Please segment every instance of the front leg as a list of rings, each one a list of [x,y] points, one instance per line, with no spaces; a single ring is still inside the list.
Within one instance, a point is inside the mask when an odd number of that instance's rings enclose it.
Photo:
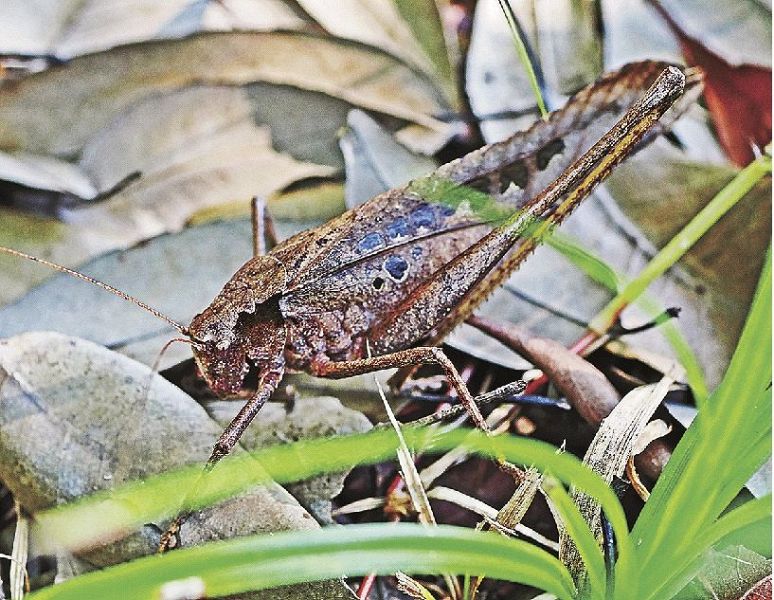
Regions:
[[[171,523],[161,537],[157,551],[161,553],[179,545],[179,532],[182,525],[191,513],[186,508],[196,496],[204,478],[215,466],[219,461],[231,452],[246,429],[260,410],[269,399],[278,386],[284,373],[284,369],[277,368],[267,371],[261,379],[255,394],[248,400],[219,437],[205,466],[202,475],[186,494],[182,503],[183,511]]]
[[[437,347],[417,347],[379,356],[349,361],[335,362],[319,361],[312,364],[312,374],[322,377],[339,379],[387,369],[414,366],[420,364],[438,364],[443,370],[449,382],[456,392],[461,402],[477,427],[489,435],[490,429],[473,399],[465,383],[452,363],[444,353],[442,349]]]
[[[210,471],[221,459],[230,453],[254,418],[271,396],[278,386],[282,378],[284,369],[275,369],[269,371],[263,376],[255,393],[244,405],[222,433],[216,443],[205,467],[205,471]]]

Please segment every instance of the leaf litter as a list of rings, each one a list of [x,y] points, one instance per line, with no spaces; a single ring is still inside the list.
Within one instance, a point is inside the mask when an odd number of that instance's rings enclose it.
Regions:
[[[99,173],[99,181],[106,185],[111,181],[115,181],[117,177],[120,177],[121,173],[125,173],[129,169],[130,159],[130,153],[127,153],[127,161],[124,165],[119,161],[112,163],[106,162],[104,166],[99,164],[99,161],[94,159],[99,158],[100,152],[100,146],[98,142],[100,135],[104,136],[102,143],[104,148],[110,148],[110,138],[105,134],[117,135],[117,140],[120,139],[120,129],[117,131],[108,126],[107,128],[100,126],[102,129],[98,127],[87,135],[80,134],[80,139],[77,134],[74,138],[69,138],[69,133],[63,129],[61,132],[55,134],[52,138],[56,145],[52,146],[47,146],[44,144],[36,148],[32,147],[38,153],[33,160],[39,156],[45,159],[57,158],[62,155],[62,152],[68,153],[74,151],[73,149],[77,149],[77,152],[81,153],[81,168],[88,165],[90,176],[95,176],[93,175]],[[351,142],[353,156],[356,151],[355,148],[359,151],[363,149],[367,152],[369,149],[369,143],[372,143],[375,148],[378,148],[378,151],[372,152],[371,156],[366,160],[366,164],[362,168],[363,171],[372,170],[370,177],[372,181],[368,182],[368,177],[364,177],[365,184],[362,189],[367,189],[373,185],[373,181],[379,182],[384,176],[384,170],[378,164],[373,168],[374,157],[380,158],[385,157],[388,162],[394,160],[393,164],[387,166],[394,169],[403,165],[417,165],[423,160],[427,161],[426,157],[419,159],[415,162],[406,159],[405,150],[403,151],[404,157],[400,157],[401,152],[396,151],[391,153],[388,146],[383,145],[384,139],[379,142],[374,141],[379,134],[369,134],[370,136],[366,136],[366,141],[364,145],[360,139]],[[104,112],[104,115],[108,115],[109,119],[104,123],[114,124],[125,118],[127,114],[130,114],[132,110],[136,110],[134,99],[132,102],[125,105],[125,108],[119,107],[118,112],[110,112],[112,109],[108,106]],[[523,360],[519,359],[514,356],[509,364],[508,360],[502,358],[502,349],[495,348],[486,352],[485,357],[489,359],[494,363],[507,364],[512,367],[515,361],[522,360],[518,364],[524,369],[526,365]],[[202,214],[213,208],[217,210],[217,206],[223,206],[228,204],[228,199],[222,198],[211,204],[202,204],[190,208],[190,215]],[[145,169],[159,168],[157,174],[159,181],[166,184],[172,171],[163,171],[163,168],[152,161],[146,161],[150,166]],[[186,185],[178,185],[176,188],[174,184],[166,189],[165,194],[168,189],[171,197],[185,197]],[[171,223],[176,223],[175,228],[179,228],[181,224],[186,222],[187,218],[182,215],[189,209],[185,209],[179,213],[172,213],[169,217]],[[191,6],[186,9],[187,13],[188,23],[196,23],[196,19],[191,20],[190,17],[194,16],[200,19],[199,25],[204,22],[203,13],[196,13],[193,5],[197,3],[191,3]],[[134,191],[136,194],[135,198],[140,199],[153,192],[153,182],[150,178],[145,184],[151,189],[135,189]],[[223,83],[219,81],[204,86],[204,89],[216,89],[225,95],[228,93],[223,91],[224,88],[219,84]],[[155,98],[156,92],[152,92],[146,100],[136,103],[137,106],[142,106],[145,101],[148,107],[154,106],[153,102]],[[565,281],[562,285],[570,286],[570,289],[576,290],[574,298],[570,300],[570,309],[575,307],[571,300],[578,300],[578,289],[583,289],[583,287],[574,287],[572,283],[568,283]],[[193,88],[180,91],[170,95],[179,94],[182,98],[185,94],[190,93],[193,99],[199,89]],[[536,418],[535,421],[538,424],[537,435],[545,434],[547,432],[541,430],[541,425],[545,422],[545,418]],[[440,129],[440,125],[426,120],[426,118],[414,120],[421,122],[425,125],[438,126]],[[540,319],[536,318],[527,322],[532,326],[537,327],[541,325]],[[565,358],[556,359],[556,368],[560,369],[567,366],[562,364]],[[363,120],[360,124],[360,130],[365,131],[370,125],[367,121]],[[316,163],[318,167],[323,166],[332,166],[329,162],[323,160]],[[195,178],[190,184],[191,188],[198,189],[200,182],[196,182]],[[183,158],[182,163],[186,165],[188,159],[195,158],[183,153]],[[464,467],[468,469],[470,475],[470,468],[475,466],[472,464],[461,463],[460,467]],[[620,224],[616,224],[612,229],[620,236]],[[244,241],[249,249],[249,235],[244,235]],[[390,112],[382,109],[375,112],[380,112],[382,117]],[[231,3],[210,3],[218,6],[228,4],[237,5],[232,1]],[[479,488],[491,486],[491,481],[478,486]],[[531,414],[534,419],[535,413],[527,409],[524,414]],[[138,151],[136,154],[137,159],[142,159],[142,152]],[[277,89],[276,81],[272,81],[268,84]],[[500,317],[505,311],[502,307],[497,312]],[[91,160],[89,154],[85,150],[89,148],[89,144],[91,144]],[[369,106],[362,102],[359,105],[365,108],[374,108]],[[354,169],[348,174],[348,178],[353,178]],[[434,114],[431,110],[428,110],[423,114],[428,115]],[[90,254],[86,253],[75,262],[80,262],[80,260]],[[166,96],[168,91],[162,90],[161,96]],[[274,128],[272,127],[272,138],[276,138]],[[593,234],[591,239],[600,239],[604,236],[600,233],[599,238],[595,238]],[[571,392],[568,397],[575,397],[577,393]],[[127,129],[127,140],[131,139],[131,135]],[[133,203],[130,199],[126,201],[127,206]],[[126,312],[124,307],[115,312]],[[46,134],[41,134],[40,139],[47,138]],[[291,151],[290,154],[297,158],[296,152]],[[220,242],[215,245],[221,248],[224,246]],[[124,49],[119,49],[116,54],[124,52]],[[120,262],[113,268],[120,269]],[[561,425],[557,425],[555,428],[561,431]],[[576,334],[572,333],[566,337],[571,338]],[[398,111],[394,111],[392,116],[397,116]],[[153,111],[149,110],[146,114],[152,115]],[[534,306],[530,305],[530,310],[534,311]],[[584,283],[585,288],[588,289],[588,283]],[[233,81],[228,81],[229,85],[233,85]],[[212,173],[208,173],[206,179],[210,177]],[[224,225],[224,234],[228,227]],[[225,271],[227,277],[229,272],[227,268]],[[547,322],[554,317],[544,319]],[[148,128],[149,133],[152,133],[152,128]],[[238,88],[232,87],[230,92]],[[149,352],[145,351],[146,356],[149,356]],[[92,124],[86,124],[87,129]],[[389,144],[389,137],[385,139]],[[349,161],[348,168],[352,167]],[[72,143],[73,140],[77,140],[75,144]],[[50,234],[56,233],[54,229]],[[184,235],[179,233],[176,237]],[[279,85],[287,85],[285,82]],[[144,95],[148,91],[142,91]],[[350,186],[350,180],[346,183]],[[141,114],[138,109],[137,115]],[[130,193],[127,197],[132,198]],[[600,213],[606,212],[601,209]],[[90,59],[86,56],[84,60]],[[360,194],[353,194],[354,197]],[[279,410],[286,410],[283,407]],[[309,92],[305,88],[304,92]],[[2,112],[2,107],[0,107],[0,112]],[[405,112],[404,117],[400,117],[405,120]],[[393,158],[394,153],[397,158]],[[557,338],[562,339],[561,335]],[[188,43],[185,40],[183,44]],[[242,224],[243,230],[245,224]],[[535,269],[540,271],[539,267]],[[594,292],[588,292],[590,295]],[[509,306],[508,303],[503,306]],[[327,384],[332,382],[323,382]],[[372,164],[368,164],[370,160]],[[127,189],[127,193],[131,191]],[[543,329],[541,326],[541,334]],[[325,92],[330,94],[330,91]],[[440,106],[440,103],[435,106]],[[408,126],[413,128],[413,125]],[[57,135],[60,138],[57,140]],[[148,210],[146,205],[145,210]],[[74,264],[72,261],[70,264]]]

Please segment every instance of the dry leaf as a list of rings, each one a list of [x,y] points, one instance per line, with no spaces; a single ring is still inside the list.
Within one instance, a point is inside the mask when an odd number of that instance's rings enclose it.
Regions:
[[[771,38],[771,10],[764,8],[759,2],[748,1],[734,3],[735,16],[724,10],[720,13],[707,9],[705,1],[700,6],[691,2],[652,2],[678,37],[686,60],[689,64],[701,67],[705,77],[705,99],[714,121],[721,142],[731,160],[739,166],[747,165],[771,141],[772,129],[771,105],[772,101],[771,53],[767,52]],[[729,24],[733,24],[736,28],[729,31]],[[726,56],[731,56],[732,64],[726,60]]]
[[[178,230],[198,211],[221,204],[240,200],[247,205],[252,195],[268,195],[299,179],[332,175],[332,168],[298,161],[273,149],[269,132],[246,118],[229,122],[226,98],[238,104],[244,100],[239,90],[195,88],[174,95],[159,97],[137,107],[86,148],[83,170],[93,170],[93,177],[111,185],[134,169],[146,169],[141,177],[110,199],[88,206],[59,210],[69,225],[51,222],[38,229],[40,219],[17,214],[1,222],[0,243],[71,266],[111,249],[129,247],[138,242],[163,233]],[[9,281],[2,298],[7,302],[15,292],[50,275],[43,269],[3,257],[2,262],[13,268],[0,271],[0,281]],[[220,119],[207,102],[223,100],[225,120]],[[25,284],[20,284],[21,272],[32,274]],[[122,152],[121,141],[126,141],[126,156]],[[154,130],[163,135],[160,142],[154,136]]]
[[[328,32],[338,38],[351,39],[382,49],[431,76],[435,74],[434,68],[406,21],[402,17],[395,3],[391,0],[340,0],[334,3],[323,0],[298,0],[298,4]]]
[[[300,29],[308,24],[282,0],[221,0],[214,2],[207,0],[166,0],[159,2],[152,0],[47,0],[30,3],[23,0],[5,0],[0,8],[0,52],[7,54],[50,55],[63,60],[125,44],[153,40],[179,38],[203,31]]]
[[[137,479],[189,464],[204,463],[221,429],[209,418],[201,406],[176,387],[133,360],[86,341],[50,332],[33,332],[0,341],[0,477],[24,508],[33,512]],[[187,545],[237,535],[286,529],[314,529],[317,524],[283,488],[276,484],[265,484],[247,493],[196,514],[180,532]],[[147,525],[116,544],[89,551],[86,557],[93,566],[112,564],[155,551],[160,529]],[[313,589],[323,598],[345,598],[340,582],[336,581],[295,587],[286,598],[309,598]],[[281,597],[271,590],[258,597],[267,599]],[[94,533],[100,545],[110,541]]]
[[[396,59],[375,49],[303,33],[284,32],[280,33],[237,33],[201,34],[179,41],[160,41],[122,47],[81,57],[18,81],[0,96],[0,149],[21,149],[44,154],[67,154],[77,151],[88,138],[107,124],[116,114],[149,95],[164,93],[192,84],[217,84],[242,85],[259,81],[321,92],[357,106],[434,128],[443,127],[432,115],[444,111],[444,105],[437,90],[428,82]]]
[[[37,155],[25,152],[16,152],[10,153],[0,152],[0,180],[11,182],[32,190],[40,190],[71,195],[75,197],[87,200],[97,196],[97,190],[93,183],[85,173],[75,165],[69,162],[48,156]]]
[[[642,386],[633,390],[623,398],[619,404],[602,423],[583,459],[584,463],[609,483],[616,477],[622,477],[627,462],[632,454],[634,444],[668,391],[672,381],[665,377],[658,384]],[[581,579],[585,570],[584,564],[571,537],[564,530],[560,530],[560,559],[569,569],[576,581]],[[595,536],[599,539],[601,535],[601,509],[595,500],[584,493],[573,490],[572,497]]]
[[[658,0],[658,4],[668,13],[674,24],[688,36],[699,42],[707,50],[735,66],[748,65],[756,65],[770,68],[772,64],[771,46],[772,32],[772,16],[770,3],[765,0],[737,0],[731,4],[718,0]],[[651,4],[656,4],[655,0],[650,0]]]
[[[479,316],[475,316],[469,319],[469,323],[496,339],[521,355],[545,373],[572,405],[587,422],[597,425],[613,411],[618,404],[619,396],[616,390],[600,371],[590,363],[554,340],[534,335],[525,329],[507,322],[503,323]]]
[[[413,153],[403,146],[396,142],[395,138],[382,128],[363,111],[353,110],[347,115],[347,131],[340,139],[339,143],[345,162],[347,174],[345,189],[347,207],[352,208],[389,189],[401,186],[413,179],[427,174],[437,167],[436,161],[429,157]]]

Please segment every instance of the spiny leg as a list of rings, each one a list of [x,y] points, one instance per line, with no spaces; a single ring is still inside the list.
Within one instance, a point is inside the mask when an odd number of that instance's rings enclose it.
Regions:
[[[182,503],[183,508],[191,505],[191,499],[196,497],[203,480],[219,461],[230,453],[254,418],[271,396],[279,384],[283,375],[283,371],[268,371],[261,380],[255,394],[248,400],[219,437],[201,475],[193,486],[186,494]],[[184,508],[184,512],[180,513],[172,522],[161,536],[158,547],[158,552],[162,553],[178,545],[180,528],[191,513]]]
[[[313,374],[324,377],[333,378],[344,378],[392,368],[400,368],[420,364],[438,364],[444,371],[447,378],[457,393],[461,403],[477,427],[488,436],[492,435],[491,430],[480,411],[476,402],[471,395],[465,383],[452,363],[440,347],[418,347],[380,356],[350,361],[336,362],[321,362],[313,364]],[[513,477],[518,485],[524,475],[522,470],[500,456],[495,459],[498,466],[503,472]],[[510,386],[505,386],[501,389],[505,391]]]
[[[505,401],[516,395],[522,394],[527,386],[527,382],[522,380],[518,380],[504,385],[474,398],[475,405],[480,408],[482,406]],[[416,427],[420,427],[432,425],[453,417],[457,416],[466,410],[464,406],[455,404],[439,412],[408,422],[406,425]]]
[[[280,383],[283,372],[274,370],[265,374],[261,381],[255,394],[248,400],[222,433],[216,443],[204,471],[209,471],[224,457],[230,453],[238,442],[244,432],[257,414],[269,399]]]
[[[398,368],[421,364],[437,364],[442,368],[449,382],[455,390],[461,402],[477,427],[489,434],[490,430],[484,418],[461,377],[453,364],[444,353],[442,349],[437,347],[417,347],[375,357],[343,362],[320,362],[313,364],[313,374],[323,377],[334,378],[343,378],[393,368]]]
[[[277,243],[277,239],[275,230],[271,216],[267,209],[267,203],[264,197],[254,196],[251,201],[251,213],[253,244],[253,256],[261,256],[266,254],[269,247],[274,247]]]

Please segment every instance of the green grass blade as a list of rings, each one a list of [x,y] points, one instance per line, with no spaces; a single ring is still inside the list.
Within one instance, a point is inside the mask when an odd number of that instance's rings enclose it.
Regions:
[[[30,600],[79,600],[90,598],[132,600],[159,598],[161,586],[166,582],[198,577],[209,598],[303,582],[372,573],[389,574],[398,571],[427,574],[458,573],[485,573],[487,577],[522,583],[548,591],[560,598],[569,600],[573,597],[574,587],[568,572],[551,554],[525,542],[490,533],[450,526],[428,527],[412,524],[371,524],[243,538],[176,551],[162,557],[152,556],[77,577],[59,585],[49,587],[29,596]]]
[[[368,433],[327,440],[317,440],[272,447],[252,454],[226,458],[201,482],[201,468],[194,467],[154,477],[142,482],[130,484],[109,493],[101,493],[75,503],[40,513],[36,516],[36,525],[43,530],[41,537],[54,540],[68,548],[81,548],[91,543],[108,541],[144,523],[157,521],[178,512],[183,495],[198,482],[196,497],[188,508],[194,509],[213,504],[271,479],[281,483],[303,479],[322,473],[339,471],[357,464],[368,464],[393,458],[397,442],[393,431],[381,430]],[[538,441],[510,436],[487,437],[479,432],[454,431],[440,434],[431,429],[410,428],[403,431],[407,444],[424,453],[437,453],[459,448],[487,457],[500,457],[515,463],[530,464],[550,472],[561,481],[573,485],[598,500],[612,525],[619,541],[619,553],[622,558],[632,555],[625,516],[617,498],[604,481],[573,456],[557,453],[555,447]]]
[[[652,590],[651,598],[671,598],[686,586],[701,568],[703,559],[708,549],[713,546],[722,544],[722,540],[736,532],[752,525],[763,524],[771,515],[771,496],[750,501],[722,517],[695,541],[686,541],[682,549],[681,555],[682,567],[676,564],[672,566],[670,575],[658,589]]]
[[[755,184],[765,176],[771,173],[771,156],[761,156],[746,167],[726,186],[651,260],[635,279],[630,282],[594,319],[591,324],[592,330],[603,332],[621,310],[641,295],[652,282],[663,274],[673,265],[730,209],[750,191]]]
[[[550,477],[546,477],[543,484],[543,488],[561,515],[565,528],[574,541],[580,556],[585,566],[588,596],[593,599],[604,599],[606,591],[606,573],[604,559],[600,548],[587,523],[574,502],[561,483],[557,482]]]
[[[709,391],[702,367],[696,355],[674,320],[669,320],[659,326],[659,331],[664,337],[673,349],[678,360],[686,372],[687,381],[697,405],[702,406],[709,395]],[[634,303],[652,318],[664,312],[663,304],[651,297],[647,293],[643,293]]]
[[[593,281],[603,286],[615,294],[621,291],[621,286],[629,280],[619,273],[602,259],[581,246],[578,241],[565,234],[554,232],[544,241],[559,252]],[[703,371],[697,357],[675,323],[670,320],[660,325],[659,330],[673,349],[677,358],[685,369],[688,383],[698,404],[702,404],[709,394]],[[658,301],[643,293],[635,302],[648,316],[655,317],[663,313],[666,307]]]
[[[520,61],[525,69],[539,109],[543,119],[547,119],[548,113],[540,88],[537,77],[525,45],[520,33],[513,10],[508,0],[498,0],[501,9],[505,17],[511,31],[513,41]]]
[[[708,546],[720,543],[722,539],[747,526],[764,521],[771,517],[772,507],[772,497],[770,495],[752,500],[728,512],[709,528],[702,538],[702,543]]]
[[[709,528],[731,501],[762,459],[761,441],[770,430],[771,392],[771,253],[767,257],[748,319],[728,370],[720,386],[710,398],[682,439],[653,491],[632,532],[640,575],[638,583],[643,598],[656,597],[644,593],[669,584],[669,574],[685,560],[681,556],[688,541],[701,539],[701,534]],[[734,457],[742,457],[752,450],[756,452],[755,460],[739,461]],[[761,425],[768,423],[761,434]]]
[[[584,248],[575,240],[565,234],[555,231],[545,239],[545,243],[555,249],[593,281],[601,285],[614,293],[618,292],[622,279],[618,273],[602,259]]]

